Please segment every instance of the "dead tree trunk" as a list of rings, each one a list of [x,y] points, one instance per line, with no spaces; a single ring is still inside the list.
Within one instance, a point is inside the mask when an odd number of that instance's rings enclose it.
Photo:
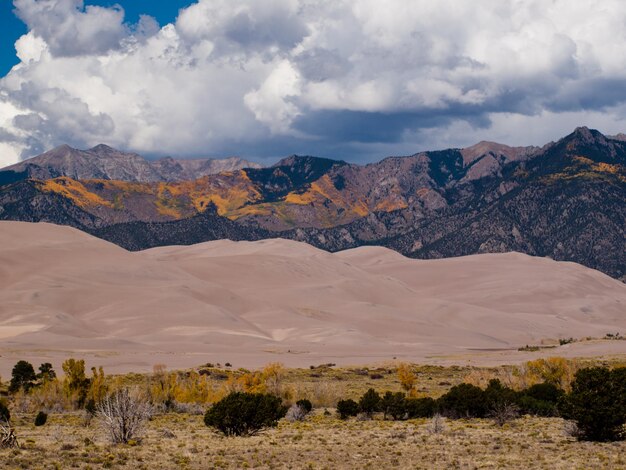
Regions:
[[[8,421],[0,421],[0,448],[6,449],[7,448],[19,448],[20,446],[14,431],[11,425]]]

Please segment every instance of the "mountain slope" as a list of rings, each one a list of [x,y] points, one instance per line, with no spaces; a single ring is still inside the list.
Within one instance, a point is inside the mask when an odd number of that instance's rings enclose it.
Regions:
[[[409,259],[381,247],[367,247],[331,254],[301,243],[277,239],[254,242],[215,241],[187,247],[171,246],[133,253],[68,227],[0,221],[0,335],[0,372],[5,373],[15,362],[16,353],[24,360],[43,355],[54,364],[67,358],[67,350],[81,350],[89,361],[106,365],[108,370],[149,370],[154,363],[164,362],[170,367],[190,367],[206,361],[234,363],[238,366],[255,366],[278,360],[289,365],[306,366],[323,362],[362,363],[399,358],[418,361],[445,361],[455,354],[458,361],[485,361],[487,350],[496,350],[500,361],[505,353],[511,362],[528,359],[517,347],[560,338],[597,336],[626,329],[626,286],[600,273],[572,263],[561,263],[514,253],[426,261]],[[581,343],[549,351],[553,355],[584,355],[586,346]],[[614,341],[607,346],[614,352],[622,344]]]
[[[212,206],[203,212],[190,218],[177,221],[160,223],[132,222],[122,223],[94,229],[85,230],[97,237],[111,242],[128,250],[135,251],[161,246],[174,245],[189,245],[214,240],[228,239],[233,241],[244,240],[250,241],[270,238],[274,236],[269,232],[260,228],[243,226],[217,214],[216,208]]]
[[[515,251],[562,260],[575,261],[626,281],[626,143],[609,139],[597,132],[582,128],[538,153],[531,159],[505,166],[501,177],[490,176],[453,188],[447,193],[450,204],[442,210],[425,217],[410,210],[397,211],[391,214],[377,214],[341,227],[324,230],[301,229],[290,232],[288,236],[326,249],[337,250],[367,244],[379,244],[399,251],[409,256],[428,259],[481,253]]]

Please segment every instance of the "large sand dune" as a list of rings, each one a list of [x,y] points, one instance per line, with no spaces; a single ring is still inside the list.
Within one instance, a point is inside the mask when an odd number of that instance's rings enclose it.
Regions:
[[[192,366],[207,362],[231,362],[236,366],[257,366],[270,361],[303,366],[322,362],[367,363],[398,359],[432,362],[512,362],[526,359],[533,354],[517,352],[518,346],[569,337],[602,337],[608,332],[626,332],[626,285],[580,265],[510,253],[427,261],[409,259],[385,248],[367,247],[331,254],[297,242],[276,239],[256,242],[216,241],[185,247],[166,247],[133,253],[70,228],[46,224],[0,222],[0,372],[5,376],[18,358],[58,363],[66,357],[85,357],[90,364],[103,364],[110,370],[148,370],[157,362],[173,367]],[[601,355],[626,353],[626,341],[592,341],[546,350],[555,355]]]

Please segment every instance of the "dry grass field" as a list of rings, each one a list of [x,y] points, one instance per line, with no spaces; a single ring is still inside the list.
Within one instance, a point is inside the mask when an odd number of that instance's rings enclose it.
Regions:
[[[557,469],[626,468],[626,442],[612,443],[579,442],[566,432],[566,422],[559,418],[520,417],[501,427],[488,419],[445,420],[442,432],[433,432],[431,419],[417,419],[405,421],[384,421],[380,415],[369,421],[352,418],[346,421],[339,420],[332,405],[338,398],[357,397],[370,387],[382,392],[386,390],[400,391],[400,383],[393,367],[351,368],[317,367],[313,369],[289,369],[284,371],[282,386],[296,398],[309,397],[316,407],[304,421],[292,423],[282,419],[277,428],[264,431],[254,437],[224,437],[203,424],[202,414],[178,413],[156,413],[148,423],[141,438],[130,445],[111,445],[96,418],[86,425],[84,411],[51,412],[45,426],[34,427],[35,412],[12,408],[13,423],[22,448],[0,450],[0,468],[12,469],[103,468],[149,469],[274,468],[296,469],[385,468],[449,468],[472,469],[476,468]],[[506,372],[506,367],[491,369],[422,366],[415,368],[419,395],[439,396],[453,385],[471,377]],[[110,379],[119,383],[141,387],[148,377],[136,374]],[[226,379],[216,369],[211,370],[216,387]],[[197,407],[199,413],[206,407]]]
[[[137,445],[109,445],[97,424],[84,427],[82,416],[75,414],[51,415],[46,426],[36,428],[32,423],[34,415],[20,415],[16,421],[16,427],[22,441],[22,449],[1,451],[1,468],[44,469],[64,468],[191,469],[230,468],[285,468],[289,469],[384,468],[454,468],[471,469],[476,468],[557,469],[626,468],[626,443],[596,443],[578,442],[564,433],[564,421],[560,419],[523,417],[501,428],[489,420],[446,420],[444,432],[437,434],[431,433],[428,419],[404,421],[341,421],[318,410],[304,422],[289,423],[281,422],[278,428],[266,431],[254,437],[223,437],[204,426],[201,415],[171,414],[156,416],[150,421],[143,438]]]

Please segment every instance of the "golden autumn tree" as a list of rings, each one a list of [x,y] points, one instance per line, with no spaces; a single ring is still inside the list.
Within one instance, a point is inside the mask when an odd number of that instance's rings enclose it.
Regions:
[[[263,369],[262,374],[263,379],[267,393],[269,393],[277,396],[281,396],[284,392],[282,384],[283,379],[285,374],[285,370],[284,366],[280,363],[270,363]]]
[[[97,369],[92,366],[92,377],[90,383],[89,389],[87,395],[87,400],[93,400],[94,403],[99,403],[107,396],[108,388],[105,376],[102,365]]]
[[[70,358],[63,362],[62,366],[65,376],[63,383],[64,391],[67,397],[75,401],[78,406],[83,406],[86,398],[90,382],[85,373],[85,364],[84,360],[77,360]]]
[[[405,363],[400,363],[397,367],[397,373],[401,386],[408,396],[413,396],[416,394],[416,388],[417,378],[409,365]]]

